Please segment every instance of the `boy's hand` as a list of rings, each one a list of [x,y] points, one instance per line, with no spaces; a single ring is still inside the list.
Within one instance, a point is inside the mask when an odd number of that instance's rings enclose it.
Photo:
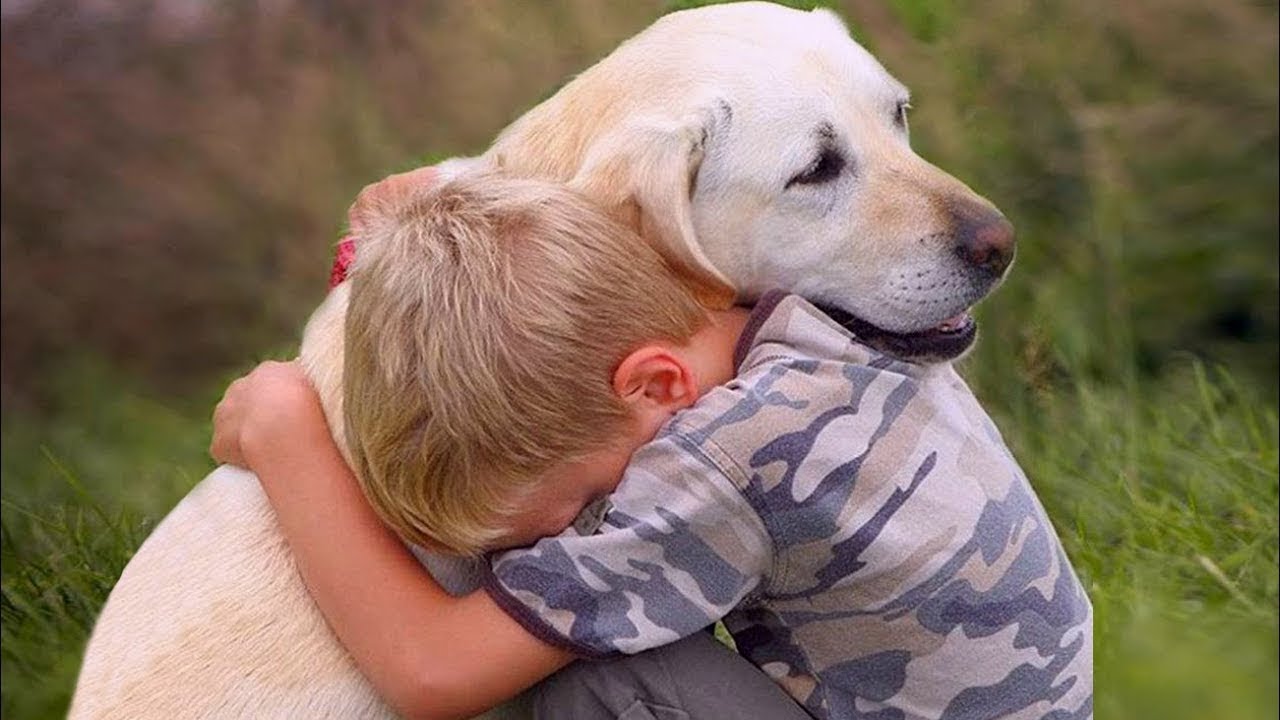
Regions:
[[[289,362],[265,361],[246,376],[235,381],[229,386],[214,411],[214,425],[210,453],[215,460],[256,470],[264,454],[275,452],[286,446],[305,446],[320,437],[328,441],[328,429],[318,397],[297,360]]]
[[[304,447],[313,442],[332,442],[318,397],[297,360],[290,362],[267,361],[230,385],[215,410],[210,454],[217,461],[241,466],[256,472],[260,469],[256,460],[273,451],[278,456],[281,446]],[[349,211],[349,221],[357,243],[362,230],[388,210],[406,202],[408,198],[438,182],[437,171],[434,167],[423,167],[408,172],[392,175],[363,189]]]
[[[243,465],[258,476],[309,592],[339,639],[382,695],[405,717],[470,717],[511,697],[574,659],[569,651],[547,644],[526,630],[482,591],[457,599],[442,590],[403,543],[380,522],[332,440],[318,398],[297,362],[265,362],[229,387],[215,412],[211,454],[220,461]]]

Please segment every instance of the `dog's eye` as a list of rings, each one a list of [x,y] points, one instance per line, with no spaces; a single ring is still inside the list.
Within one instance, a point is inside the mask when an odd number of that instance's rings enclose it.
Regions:
[[[842,154],[833,148],[824,148],[814,162],[803,171],[789,180],[785,187],[789,188],[794,185],[810,185],[826,183],[837,178],[845,166],[846,162]]]
[[[899,101],[894,112],[894,123],[899,128],[905,130],[908,123],[907,118],[908,112],[912,107],[909,101]]]

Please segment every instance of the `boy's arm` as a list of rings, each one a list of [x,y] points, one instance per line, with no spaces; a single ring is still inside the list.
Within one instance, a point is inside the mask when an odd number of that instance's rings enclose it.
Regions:
[[[319,403],[296,363],[266,363],[231,387],[215,414],[215,438],[210,451],[219,459],[246,465],[258,475],[297,561],[307,587],[333,630],[377,689],[399,712],[412,717],[467,717],[507,699],[571,661],[573,656],[534,637],[502,611],[484,592],[457,599],[444,592],[406,548],[376,517],[332,440]]]
[[[691,635],[720,619],[767,585],[776,548],[763,522],[744,495],[747,479],[731,458],[707,440],[701,443],[672,429],[639,449],[632,457],[620,484],[609,498],[611,506],[598,529],[570,528],[558,536],[543,538],[531,547],[494,554],[485,590],[532,633],[586,657],[639,653]]]

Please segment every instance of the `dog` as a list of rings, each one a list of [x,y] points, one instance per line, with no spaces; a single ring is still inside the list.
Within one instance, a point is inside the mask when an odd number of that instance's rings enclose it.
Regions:
[[[478,170],[567,183],[631,225],[668,260],[710,308],[750,302],[769,288],[782,287],[827,307],[866,342],[907,359],[942,363],[960,355],[975,341],[976,325],[968,309],[1000,283],[1014,257],[1013,229],[993,205],[910,150],[907,125],[908,91],[850,36],[839,18],[826,10],[807,12],[754,2],[689,9],[665,16],[507,127],[483,155],[441,163],[440,180]],[[86,651],[70,713],[72,720],[110,718],[233,717],[394,718],[327,627],[304,587],[265,496],[252,473],[224,465],[202,481],[153,532],[126,568],[97,621]],[[300,357],[317,390],[338,445],[345,450],[342,411],[343,326],[348,290],[339,284],[316,311],[304,331]],[[451,593],[476,588],[476,566],[414,550]],[[522,717],[528,711],[518,700],[491,711],[491,717]],[[364,201],[387,186],[367,188]]]

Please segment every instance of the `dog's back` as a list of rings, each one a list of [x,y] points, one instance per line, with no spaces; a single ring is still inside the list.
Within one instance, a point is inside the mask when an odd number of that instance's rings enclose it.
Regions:
[[[69,716],[70,720],[136,720],[186,718],[306,718],[379,719],[396,717],[360,672],[327,625],[307,591],[258,479],[251,472],[225,465],[212,472],[161,522],[129,563],[107,601],[89,641]],[[446,588],[458,592],[474,588],[473,579],[443,558],[422,558]],[[516,700],[482,716],[488,720],[527,717],[526,707]]]
[[[116,718],[243,717],[268,718],[394,718],[336,640],[306,590],[257,478],[245,470],[223,465],[202,481],[157,527],[130,562],[105,605],[89,643],[70,714],[72,720]]]

